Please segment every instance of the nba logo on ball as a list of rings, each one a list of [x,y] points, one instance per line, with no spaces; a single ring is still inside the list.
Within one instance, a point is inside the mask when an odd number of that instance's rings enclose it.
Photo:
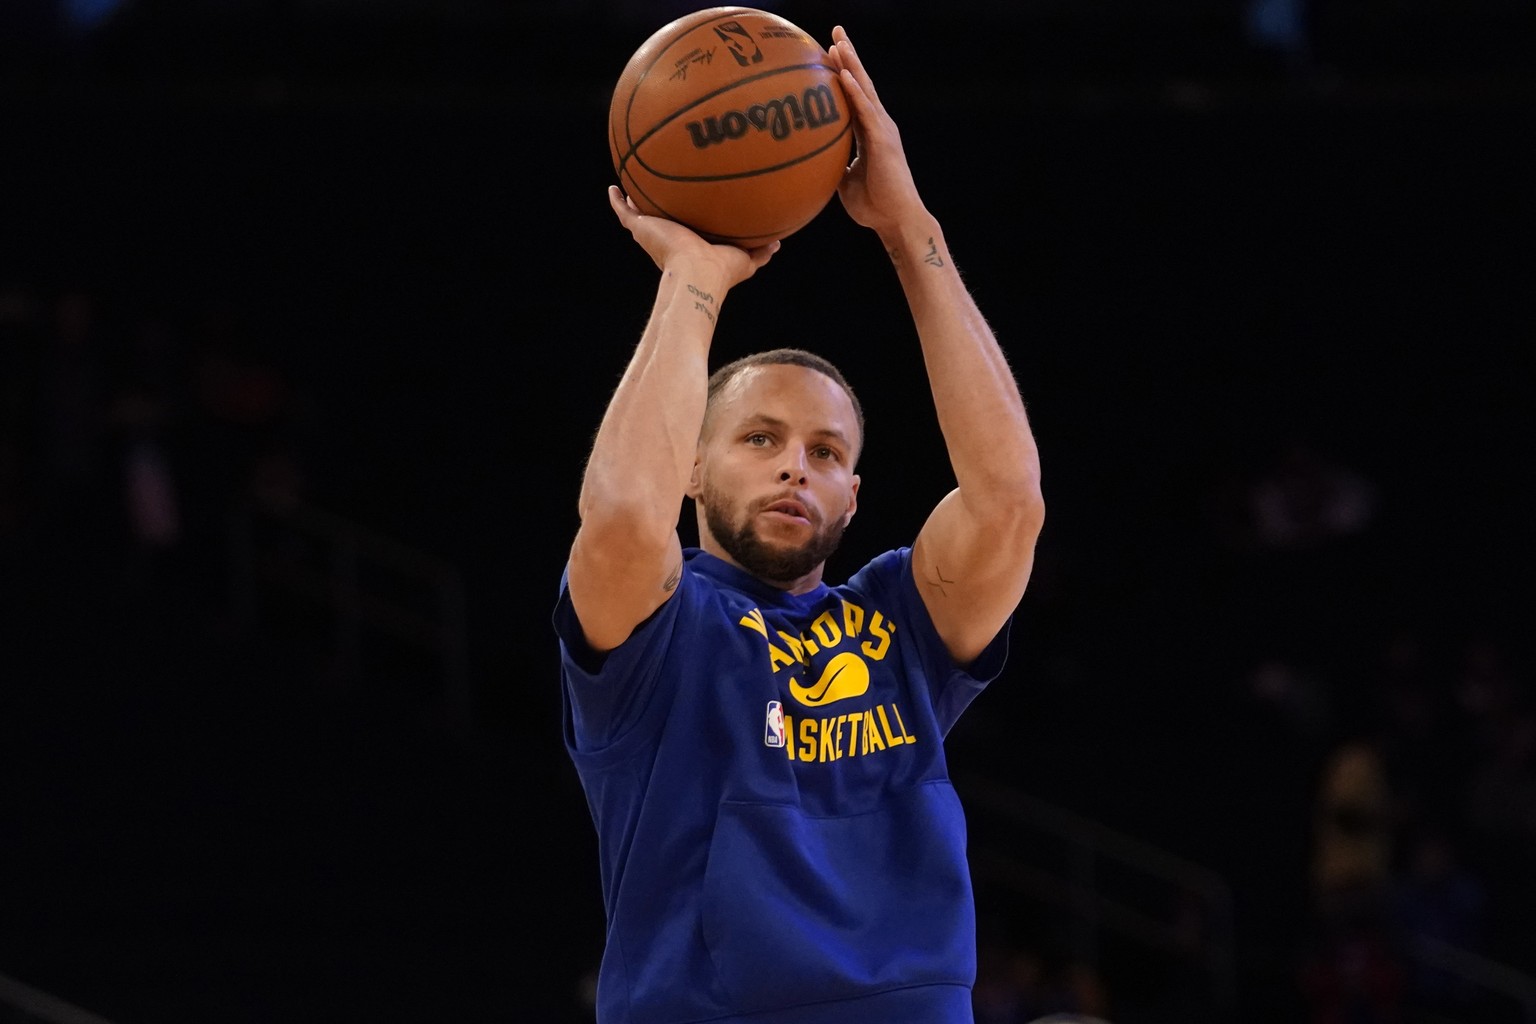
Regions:
[[[738,64],[743,67],[763,62],[764,57],[762,51],[748,30],[738,21],[733,20],[717,25],[715,29],[716,34],[726,45]]]
[[[679,18],[655,32],[631,57],[614,89],[609,112],[609,152],[622,189],[641,212],[683,222],[708,240],[752,248],[786,237],[809,223],[835,195],[853,152],[853,119],[842,84],[826,50],[804,31],[776,14],[745,7],[714,7]]]
[[[785,744],[784,727],[782,705],[780,701],[774,700],[768,702],[767,707],[764,740],[766,746],[774,748],[782,748]]]

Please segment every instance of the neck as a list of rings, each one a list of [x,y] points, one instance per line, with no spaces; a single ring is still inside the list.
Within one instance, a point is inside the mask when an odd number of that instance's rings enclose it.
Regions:
[[[826,563],[819,563],[804,575],[788,581],[769,578],[740,562],[725,549],[708,528],[701,514],[698,526],[701,550],[747,573],[767,585],[796,596],[810,592],[821,584]]]

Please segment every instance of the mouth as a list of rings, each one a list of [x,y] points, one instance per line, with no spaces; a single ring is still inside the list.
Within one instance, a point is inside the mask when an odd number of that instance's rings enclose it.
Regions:
[[[778,518],[790,519],[807,524],[810,522],[810,516],[806,507],[799,502],[787,499],[772,502],[765,507],[764,512]]]

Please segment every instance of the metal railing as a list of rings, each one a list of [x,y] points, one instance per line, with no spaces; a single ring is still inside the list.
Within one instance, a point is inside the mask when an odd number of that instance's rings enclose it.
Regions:
[[[254,495],[236,506],[231,517],[229,538],[233,613],[244,629],[254,629],[262,619],[262,594],[273,589],[330,614],[332,653],[344,679],[355,673],[362,661],[370,630],[378,630],[434,655],[441,671],[443,705],[450,724],[459,729],[471,726],[473,702],[469,674],[465,588],[461,571],[446,561],[352,521],[299,500],[266,500]]]
[[[1206,973],[1212,1020],[1231,1020],[1237,1004],[1236,949],[1233,893],[1222,875],[1153,845],[988,778],[955,772],[955,784],[970,813],[992,827],[975,829],[989,836],[974,847],[971,856],[976,875],[1027,898],[1056,907],[1071,917],[1073,953],[1087,962],[1097,962],[1101,932],[1111,929],[1144,948],[1197,961]],[[1420,968],[1441,971],[1479,995],[1478,1006],[1497,1009],[1497,1020],[1536,1024],[1536,979],[1503,963],[1429,937],[1418,937],[1405,949]],[[1199,927],[1191,933],[1186,923],[1110,892],[1103,868],[1108,863],[1141,875],[1141,904],[1155,889],[1195,898],[1201,906]],[[1065,850],[1054,868],[1037,863],[1050,857],[1040,849],[1039,838],[1051,838]],[[1038,856],[1028,860],[1018,851],[1030,847]],[[1008,831],[1015,841],[996,838]],[[1159,908],[1165,912],[1171,904],[1164,899]]]
[[[1520,1024],[1536,1024],[1536,979],[1504,964],[1433,938],[1421,936],[1409,945],[1409,952],[1422,967],[1440,971],[1457,978],[1467,987],[1491,997],[1500,1008],[1500,1014],[1506,1009],[1518,1014]]]
[[[1220,874],[1139,839],[980,775],[956,773],[954,781],[971,817],[990,826],[973,828],[973,834],[987,837],[972,847],[971,861],[978,878],[1035,901],[1052,905],[1069,917],[1072,954],[1087,963],[1097,963],[1104,931],[1114,931],[1140,947],[1198,965],[1204,971],[1209,1009],[1214,1020],[1228,1020],[1236,1005],[1235,938],[1231,887]],[[1111,877],[1133,879],[1124,895],[1113,894]],[[1192,901],[1198,905],[1194,923],[1178,911]],[[1030,848],[1036,856],[1027,860],[1020,851]]]
[[[8,1024],[112,1024],[104,1018],[8,976],[0,974],[0,1020]]]

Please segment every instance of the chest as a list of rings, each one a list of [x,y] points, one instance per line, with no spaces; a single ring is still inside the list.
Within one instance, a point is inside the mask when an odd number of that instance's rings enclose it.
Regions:
[[[744,599],[721,602],[721,613],[697,639],[698,671],[679,691],[678,719],[695,735],[707,735],[705,767],[718,781],[723,799],[797,803],[819,813],[846,813],[888,789],[926,775],[941,747],[933,721],[921,659],[907,639],[897,610],[835,594],[812,609],[793,611],[759,607]]]

